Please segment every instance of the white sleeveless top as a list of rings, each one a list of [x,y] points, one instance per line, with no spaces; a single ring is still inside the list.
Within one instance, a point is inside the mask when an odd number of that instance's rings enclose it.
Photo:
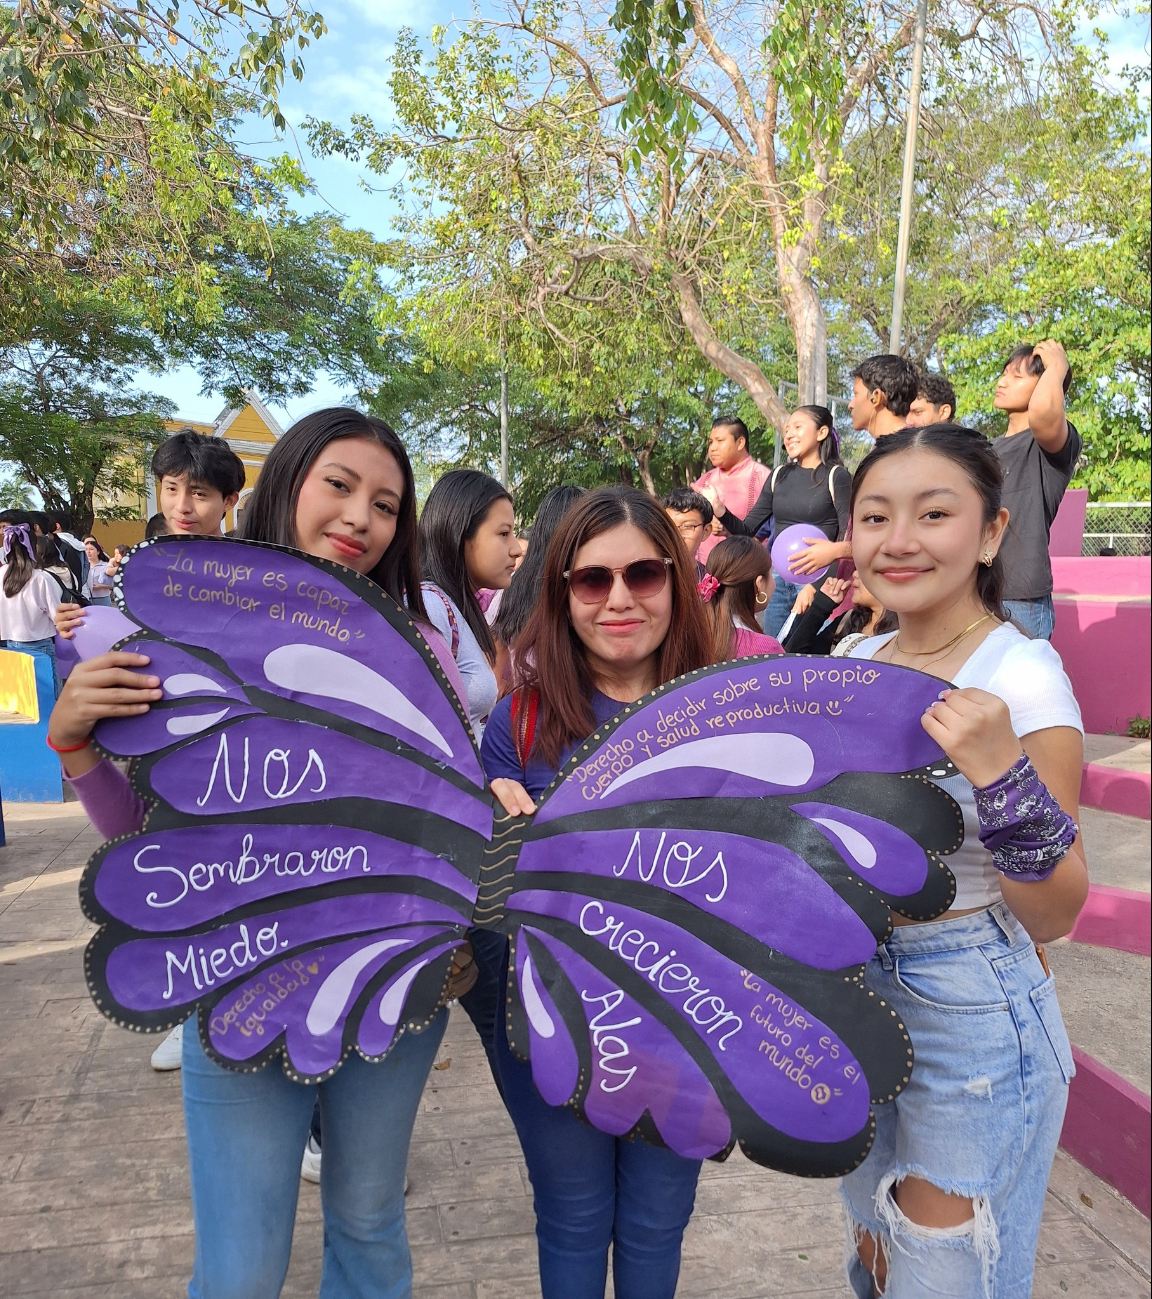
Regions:
[[[1015,734],[1022,738],[1038,730],[1066,726],[1083,733],[1081,713],[1059,656],[1047,640],[1028,638],[1008,622],[991,632],[952,679],[956,688],[976,687],[998,696],[1008,705]],[[957,887],[953,910],[970,909],[990,905],[1001,898],[1000,877],[980,839],[972,787],[967,779],[960,775],[934,781],[956,801],[963,813],[965,836],[959,851],[943,859],[955,876]],[[871,659],[896,633],[868,638],[850,650],[849,657]]]

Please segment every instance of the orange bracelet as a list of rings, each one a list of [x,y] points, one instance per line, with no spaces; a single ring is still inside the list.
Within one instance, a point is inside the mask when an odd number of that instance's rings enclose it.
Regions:
[[[73,746],[58,746],[53,743],[50,736],[46,735],[45,740],[48,747],[57,754],[65,754],[77,752],[87,747],[91,742],[91,735],[81,743]]]

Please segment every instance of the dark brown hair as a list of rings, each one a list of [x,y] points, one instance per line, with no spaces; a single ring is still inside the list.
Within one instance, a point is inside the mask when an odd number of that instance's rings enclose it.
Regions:
[[[723,541],[709,552],[706,570],[722,585],[703,606],[710,628],[713,660],[720,661],[733,657],[734,619],[749,630],[757,631],[756,578],[771,575],[771,559],[767,550],[754,537],[734,536]]]
[[[985,525],[991,524],[1001,509],[1003,478],[1000,462],[991,445],[982,434],[955,424],[935,424],[922,427],[907,428],[881,438],[857,468],[853,478],[850,508],[853,514],[860,490],[868,474],[882,459],[912,450],[923,450],[942,456],[962,469],[981,498]],[[976,573],[976,589],[978,597],[988,612],[1002,621],[1008,620],[1003,607],[1004,570],[999,552],[989,567],[978,563]]]
[[[473,539],[497,500],[513,501],[510,493],[494,478],[477,470],[459,469],[447,472],[434,484],[425,502],[419,524],[421,559],[424,580],[435,584],[460,610],[486,656],[493,661],[496,651],[494,639],[476,597],[465,559],[465,544]]]
[[[426,622],[422,596],[414,478],[406,449],[394,431],[380,419],[349,408],[326,408],[303,417],[284,433],[269,453],[244,511],[238,534],[243,539],[297,547],[295,520],[297,503],[302,483],[321,452],[332,441],[351,437],[375,442],[396,458],[404,483],[393,540],[373,570],[366,575],[412,615]]]
[[[1035,350],[1033,344],[1023,343],[1014,349],[1003,366],[1002,372],[1021,366],[1025,373],[1038,378],[1044,374],[1046,368],[1042,358]],[[1072,382],[1071,366],[1070,365],[1062,381],[1063,394],[1067,394]]]
[[[548,764],[557,764],[567,746],[588,736],[596,728],[590,700],[595,686],[583,646],[570,623],[568,583],[564,576],[581,545],[620,525],[632,525],[645,534],[664,557],[671,559],[672,615],[668,633],[657,654],[657,686],[712,662],[710,638],[696,588],[695,564],[660,503],[637,489],[611,486],[590,492],[569,508],[548,545],[538,603],[516,645],[515,686],[537,690],[539,699],[534,749]]]

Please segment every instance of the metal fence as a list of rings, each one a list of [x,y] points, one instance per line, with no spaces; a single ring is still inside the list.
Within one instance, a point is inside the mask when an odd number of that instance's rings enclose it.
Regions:
[[[1152,554],[1152,503],[1123,503],[1103,502],[1087,504],[1082,551],[1083,556],[1098,556],[1105,552],[1123,556],[1142,556]]]

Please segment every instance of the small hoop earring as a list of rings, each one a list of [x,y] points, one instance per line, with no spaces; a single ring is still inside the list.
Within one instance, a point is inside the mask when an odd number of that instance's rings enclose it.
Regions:
[[[991,567],[994,561],[994,557],[988,548],[986,548],[983,555],[982,560],[983,565],[987,567]]]
[[[766,606],[769,602],[769,595],[758,593],[755,599],[755,604],[757,608]]]

